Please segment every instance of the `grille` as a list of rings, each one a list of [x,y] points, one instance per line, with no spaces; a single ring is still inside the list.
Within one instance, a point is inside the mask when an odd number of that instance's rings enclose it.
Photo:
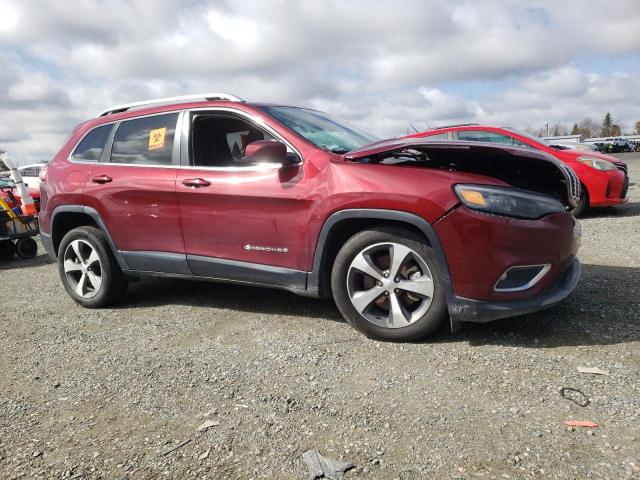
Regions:
[[[618,169],[624,172],[625,178],[624,176],[624,181],[620,196],[621,200],[622,199],[626,198],[628,192],[629,186],[629,177],[627,171],[628,170],[624,167],[618,166]]]
[[[567,179],[568,193],[574,200],[579,201],[581,194],[581,185],[579,180],[577,176],[573,170],[569,167],[565,165],[562,165],[565,175]]]

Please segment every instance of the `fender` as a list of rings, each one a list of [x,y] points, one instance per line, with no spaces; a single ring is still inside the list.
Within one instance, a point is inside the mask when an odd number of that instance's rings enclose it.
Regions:
[[[52,234],[56,216],[61,213],[80,213],[85,214],[92,218],[98,227],[102,230],[118,264],[122,270],[128,270],[129,268],[123,256],[113,241],[108,229],[97,210],[90,207],[79,205],[64,205],[55,208],[51,214],[50,223],[51,227],[49,235],[41,232],[41,238],[47,252],[51,258],[55,261],[58,256],[53,247]]]
[[[312,292],[319,292],[319,277],[322,257],[327,239],[332,229],[338,222],[348,219],[364,219],[387,220],[411,224],[423,232],[435,253],[442,282],[448,303],[453,300],[454,295],[448,266],[445,255],[438,236],[431,224],[421,217],[415,214],[403,211],[376,209],[349,209],[336,212],[329,216],[323,225],[316,246],[313,264],[313,270],[309,274],[307,282],[307,291]]]

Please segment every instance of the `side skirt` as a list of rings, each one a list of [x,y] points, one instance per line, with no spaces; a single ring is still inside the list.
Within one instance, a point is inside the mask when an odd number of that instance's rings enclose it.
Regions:
[[[284,289],[299,294],[306,295],[307,272],[285,268],[239,261],[208,257],[161,252],[130,252],[122,251],[122,255],[126,260],[129,267],[124,273],[131,276],[155,276],[199,280]]]

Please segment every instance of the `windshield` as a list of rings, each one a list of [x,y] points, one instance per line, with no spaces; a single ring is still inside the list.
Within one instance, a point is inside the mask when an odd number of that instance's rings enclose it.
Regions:
[[[342,120],[317,111],[294,107],[276,106],[262,106],[261,109],[274,118],[321,149],[341,154],[364,146],[379,140],[372,135],[364,132]]]
[[[12,179],[8,178],[4,177],[6,178],[0,178],[0,188],[3,187],[9,187],[14,188],[16,185]]]
[[[525,132],[520,131],[516,129],[508,127],[504,127],[505,130],[508,130],[512,132],[527,138],[533,141],[546,146],[549,147],[551,146],[548,141],[547,141],[543,139],[532,135]]]

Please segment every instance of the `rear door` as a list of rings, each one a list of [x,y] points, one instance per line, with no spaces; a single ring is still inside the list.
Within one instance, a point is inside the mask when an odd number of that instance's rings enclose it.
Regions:
[[[185,116],[183,125],[182,162],[177,178],[176,187],[189,266],[194,274],[201,276],[231,278],[259,283],[294,285],[304,285],[304,276],[300,270],[306,247],[305,232],[309,211],[306,201],[305,186],[300,154],[288,145],[289,154],[296,157],[299,164],[285,167],[275,164],[249,164],[242,160],[246,145],[252,141],[278,138],[277,133],[263,125],[258,125],[241,113],[211,110],[191,113],[190,117]]]
[[[117,122],[99,162],[94,165],[85,186],[84,193],[87,198],[87,205],[96,209],[105,223],[117,249],[121,251],[130,269],[136,270],[188,274],[175,189],[175,183],[179,158],[179,144],[176,133],[180,113],[173,112],[145,116]]]

